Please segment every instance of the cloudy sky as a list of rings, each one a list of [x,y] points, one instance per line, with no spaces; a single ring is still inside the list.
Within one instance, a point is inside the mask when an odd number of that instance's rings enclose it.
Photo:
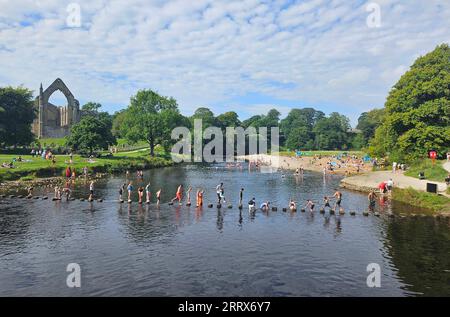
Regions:
[[[37,92],[41,81],[45,87],[58,77],[62,78],[82,104],[88,101],[100,102],[110,113],[127,106],[130,97],[139,89],[150,88],[177,99],[183,114],[190,115],[198,106],[209,106],[216,114],[234,109],[244,119],[275,107],[284,115],[293,107],[313,107],[327,113],[338,111],[349,116],[354,124],[361,112],[383,105],[388,91],[417,57],[426,53],[440,43],[450,43],[450,0],[444,0],[378,0],[374,1],[324,0],[301,1],[283,0],[266,1],[248,0],[176,0],[172,1],[126,0],[118,1],[0,0],[0,86],[21,84]],[[63,105],[63,95],[55,93],[50,102]],[[81,20],[77,19],[77,4],[80,10]],[[380,15],[379,25],[377,19],[378,7]]]

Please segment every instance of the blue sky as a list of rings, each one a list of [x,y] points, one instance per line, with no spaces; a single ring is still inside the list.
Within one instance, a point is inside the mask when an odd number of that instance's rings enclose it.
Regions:
[[[41,82],[45,87],[58,77],[62,78],[82,104],[88,101],[100,102],[111,113],[126,106],[130,98],[138,89],[149,88],[177,99],[183,114],[190,115],[199,106],[208,106],[217,114],[234,109],[242,119],[276,108],[285,116],[292,108],[313,107],[327,113],[338,111],[348,116],[354,125],[361,112],[382,106],[391,87],[409,67],[417,57],[431,51],[438,44],[450,42],[450,1],[389,0],[367,1],[315,0],[308,1],[202,0],[145,1],[141,0],[118,1],[0,0],[0,86],[21,84],[37,91]],[[73,14],[67,10],[70,3],[79,4],[81,23],[78,28],[66,22]],[[374,6],[379,9],[379,27],[374,27],[371,18],[375,16]],[[55,95],[51,101],[58,104],[65,103],[61,95]]]

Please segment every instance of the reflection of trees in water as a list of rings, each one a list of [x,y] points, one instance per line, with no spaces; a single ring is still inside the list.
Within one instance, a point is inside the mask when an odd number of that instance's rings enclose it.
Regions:
[[[398,270],[398,275],[406,285],[405,288],[410,291],[419,293],[425,296],[450,296],[450,233],[448,220],[437,220],[428,216],[427,218],[409,218],[396,220],[389,223],[387,227],[387,249],[394,265]]]
[[[13,205],[7,205],[2,203],[0,206],[1,213],[0,222],[0,245],[3,246],[11,245],[15,248],[17,247],[21,248],[27,244],[27,236],[30,229],[33,224],[33,217],[31,209],[27,208],[23,206]],[[20,219],[18,219],[17,214],[19,211],[21,215]],[[15,241],[12,245],[10,241]]]

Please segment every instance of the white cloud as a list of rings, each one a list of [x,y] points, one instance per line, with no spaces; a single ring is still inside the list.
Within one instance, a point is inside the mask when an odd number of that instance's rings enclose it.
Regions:
[[[65,26],[67,1],[0,0],[0,85],[24,85],[37,90],[41,81],[47,86],[57,77],[61,77],[81,101],[95,100],[105,105],[111,111],[127,104],[131,95],[141,88],[151,88],[177,99],[183,112],[188,114],[201,105],[209,105],[218,112],[229,110],[227,102],[241,105],[237,109],[244,115],[263,108],[264,102],[244,99],[239,103],[240,95],[257,94],[295,106],[314,105],[326,112],[339,105],[341,110],[355,120],[355,116],[371,107],[381,107],[391,87],[418,55],[424,54],[443,42],[450,43],[450,3],[446,1],[423,1],[377,0],[381,7],[381,28],[369,28],[366,24],[366,4],[359,1],[327,0],[297,1],[216,0],[174,1],[153,0],[106,1],[102,0],[78,1],[82,11],[82,28],[70,29]],[[282,106],[283,112],[290,107]]]

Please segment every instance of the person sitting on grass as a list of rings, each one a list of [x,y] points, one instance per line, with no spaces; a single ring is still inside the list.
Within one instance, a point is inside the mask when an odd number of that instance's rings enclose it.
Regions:
[[[448,187],[450,184],[450,172],[446,178],[445,177],[445,182]]]

